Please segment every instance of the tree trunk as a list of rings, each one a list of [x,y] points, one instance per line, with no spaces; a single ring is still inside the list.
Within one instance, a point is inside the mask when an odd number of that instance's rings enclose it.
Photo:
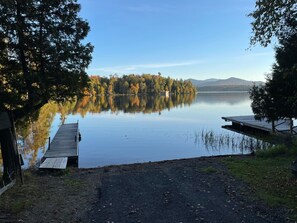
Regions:
[[[0,130],[0,138],[1,150],[3,162],[3,168],[4,170],[3,175],[3,179],[5,183],[5,184],[9,182],[15,178],[15,173],[16,175],[17,168],[16,164],[18,160],[18,157],[16,151],[16,143],[14,139],[13,135],[10,129]]]
[[[0,121],[1,125],[0,132],[0,144],[2,156],[3,164],[3,181],[5,185],[6,185],[16,178],[15,177],[15,176],[19,166],[19,159],[17,146],[16,137],[14,131],[14,126],[7,112],[1,112],[0,115]]]
[[[275,121],[273,119],[272,124],[272,133],[273,133],[277,132],[275,130]]]

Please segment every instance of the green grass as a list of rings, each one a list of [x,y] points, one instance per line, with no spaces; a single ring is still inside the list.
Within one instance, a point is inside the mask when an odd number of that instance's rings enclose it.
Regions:
[[[212,173],[216,173],[217,171],[217,169],[213,168],[215,167],[210,166],[208,167],[207,167],[200,169],[201,172],[211,174]]]
[[[37,198],[41,196],[45,193],[40,189],[40,185],[36,185],[30,181],[34,181],[34,177],[30,170],[24,172],[23,176],[25,184],[23,185],[22,186],[19,178],[17,178],[16,184],[11,188],[1,195],[0,200],[0,209],[6,210],[11,213],[13,214],[17,214],[25,210],[33,204]],[[26,195],[30,195],[33,199],[29,199]]]
[[[265,151],[257,152],[255,157],[237,158],[238,157],[225,158],[224,162],[228,167],[232,174],[250,184],[255,191],[255,195],[264,200],[268,204],[272,206],[282,205],[293,210],[297,217],[297,178],[292,174],[290,169],[292,161],[296,159],[296,149],[289,149],[284,146],[278,146]]]

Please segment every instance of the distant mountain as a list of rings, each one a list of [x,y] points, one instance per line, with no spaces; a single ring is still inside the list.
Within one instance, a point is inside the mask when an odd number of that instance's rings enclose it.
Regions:
[[[201,80],[189,79],[192,83],[192,84],[198,88],[198,91],[248,91],[254,84],[259,85],[264,84],[264,82],[258,81],[252,82],[254,81],[249,81],[233,77],[226,79],[211,79]]]

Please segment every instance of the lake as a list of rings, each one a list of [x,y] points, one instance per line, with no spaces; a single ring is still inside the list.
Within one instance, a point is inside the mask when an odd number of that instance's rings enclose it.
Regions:
[[[259,141],[222,128],[222,126],[228,124],[220,118],[224,116],[251,115],[250,101],[248,93],[221,93],[217,93],[200,93],[195,96],[184,96],[167,98],[162,96],[156,97],[119,96],[106,98],[102,97],[97,98],[87,97],[77,102],[60,104],[50,103],[43,107],[38,116],[30,117],[26,120],[17,124],[18,140],[25,162],[25,167],[35,164],[42,156],[47,149],[48,137],[53,138],[62,122],[67,123],[78,122],[82,140],[79,144],[79,168],[85,168],[109,165],[126,164],[206,156],[249,153],[251,148]]]

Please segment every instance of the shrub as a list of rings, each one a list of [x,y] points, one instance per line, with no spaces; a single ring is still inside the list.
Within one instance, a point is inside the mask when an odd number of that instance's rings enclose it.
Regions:
[[[267,149],[257,150],[256,152],[256,156],[264,158],[268,158],[275,157],[282,155],[290,155],[289,148],[284,145],[276,145]]]

